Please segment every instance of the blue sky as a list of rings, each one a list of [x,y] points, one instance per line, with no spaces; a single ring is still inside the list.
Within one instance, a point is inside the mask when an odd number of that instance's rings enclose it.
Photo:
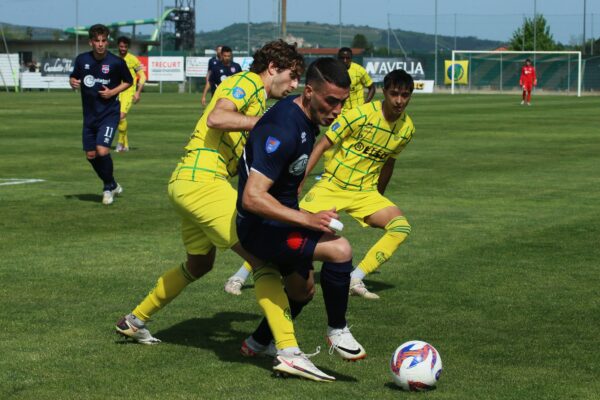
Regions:
[[[446,35],[475,36],[488,39],[507,40],[524,18],[533,16],[534,3],[538,13],[543,14],[548,21],[555,39],[566,44],[581,41],[583,34],[583,8],[586,1],[586,38],[600,37],[600,0],[451,0],[437,0],[438,33]],[[101,22],[105,23],[131,19],[152,18],[157,15],[159,0],[0,0],[0,21],[17,24],[58,28],[75,26],[75,3],[79,4],[79,24],[86,25]],[[341,23],[386,28],[389,16],[391,28],[434,33],[435,0],[342,0]],[[248,3],[250,3],[250,22],[276,22],[278,0],[196,0],[197,18],[197,30],[208,31],[222,28],[235,22],[247,23],[248,18]],[[339,24],[339,0],[288,0],[288,21],[310,21],[324,23]],[[165,6],[174,6],[175,0],[163,0]],[[366,3],[368,8],[361,7]]]

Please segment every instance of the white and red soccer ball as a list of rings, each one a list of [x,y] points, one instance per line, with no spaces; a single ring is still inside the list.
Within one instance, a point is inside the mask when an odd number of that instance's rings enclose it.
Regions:
[[[434,389],[442,371],[442,361],[439,353],[433,346],[423,341],[413,340],[404,343],[397,348],[393,354],[390,365],[390,370],[394,383],[403,389],[409,391],[422,391]]]

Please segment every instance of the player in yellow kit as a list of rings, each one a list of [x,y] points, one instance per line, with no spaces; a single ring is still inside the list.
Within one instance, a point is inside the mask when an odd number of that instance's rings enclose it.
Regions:
[[[367,290],[362,279],[386,262],[411,232],[411,227],[399,208],[383,195],[393,173],[395,160],[399,154],[411,140],[415,130],[412,120],[405,111],[410,101],[414,87],[413,78],[403,70],[395,70],[386,75],[383,88],[384,100],[371,102],[350,110],[338,117],[322,139],[318,142],[308,162],[307,173],[313,168],[322,154],[331,147],[337,148],[331,159],[325,163],[325,171],[322,179],[311,188],[300,203],[300,208],[313,213],[326,209],[334,208],[339,212],[344,210],[364,227],[370,226],[384,229],[384,235],[371,248],[351,274],[350,294],[376,300],[379,296]]]
[[[132,312],[119,320],[116,326],[117,333],[132,338],[140,343],[151,344],[161,342],[150,334],[145,324],[152,316],[176,297],[190,284],[212,269],[217,249],[232,249],[250,262],[253,258],[242,249],[238,242],[235,225],[237,191],[230,185],[230,178],[236,175],[238,162],[247,139],[247,134],[265,111],[267,98],[282,98],[296,88],[304,68],[304,60],[295,47],[280,40],[268,43],[256,52],[250,70],[233,75],[220,84],[198,123],[185,150],[185,154],[173,173],[168,188],[170,199],[182,220],[182,235],[187,254],[187,261],[165,272],[147,296]]]
[[[132,105],[139,102],[142,90],[146,80],[146,76],[142,66],[138,58],[129,52],[129,47],[132,41],[124,35],[117,39],[119,55],[124,59],[131,74],[134,79],[133,85],[128,89],[120,93],[119,98],[121,105],[120,121],[118,127],[118,142],[116,148],[116,152],[124,152],[129,151],[127,115]]]
[[[375,85],[365,69],[360,65],[352,61],[353,55],[351,48],[343,47],[338,50],[337,57],[346,65],[351,81],[350,96],[344,104],[344,111],[357,107],[372,100],[376,91]],[[332,147],[325,152],[323,158],[325,162],[331,159],[333,153],[336,149]],[[319,174],[316,178],[316,180],[320,180],[323,174]],[[368,90],[365,98],[365,88]]]
[[[353,54],[351,49],[347,47],[343,47],[338,50],[338,58],[346,65],[351,81],[350,96],[344,105],[344,110],[348,110],[369,102],[373,99],[376,89],[372,80],[365,69],[360,65],[352,61]],[[365,87],[368,90],[366,96],[364,92]]]

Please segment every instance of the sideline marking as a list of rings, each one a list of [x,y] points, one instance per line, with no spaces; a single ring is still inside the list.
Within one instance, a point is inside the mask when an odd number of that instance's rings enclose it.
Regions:
[[[13,178],[8,178],[6,179],[0,179],[0,185],[0,186],[7,185],[13,185],[24,184],[40,182],[46,181],[43,179],[33,179]]]

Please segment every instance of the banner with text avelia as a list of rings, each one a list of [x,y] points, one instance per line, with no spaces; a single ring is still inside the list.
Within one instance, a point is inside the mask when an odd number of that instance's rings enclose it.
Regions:
[[[453,79],[455,84],[468,84],[468,65],[469,61],[454,61],[454,68],[451,60],[445,60],[445,65],[444,84],[451,84]]]
[[[180,82],[184,81],[184,57],[179,56],[171,57],[156,57],[152,56],[148,58],[148,81],[176,81]]]

